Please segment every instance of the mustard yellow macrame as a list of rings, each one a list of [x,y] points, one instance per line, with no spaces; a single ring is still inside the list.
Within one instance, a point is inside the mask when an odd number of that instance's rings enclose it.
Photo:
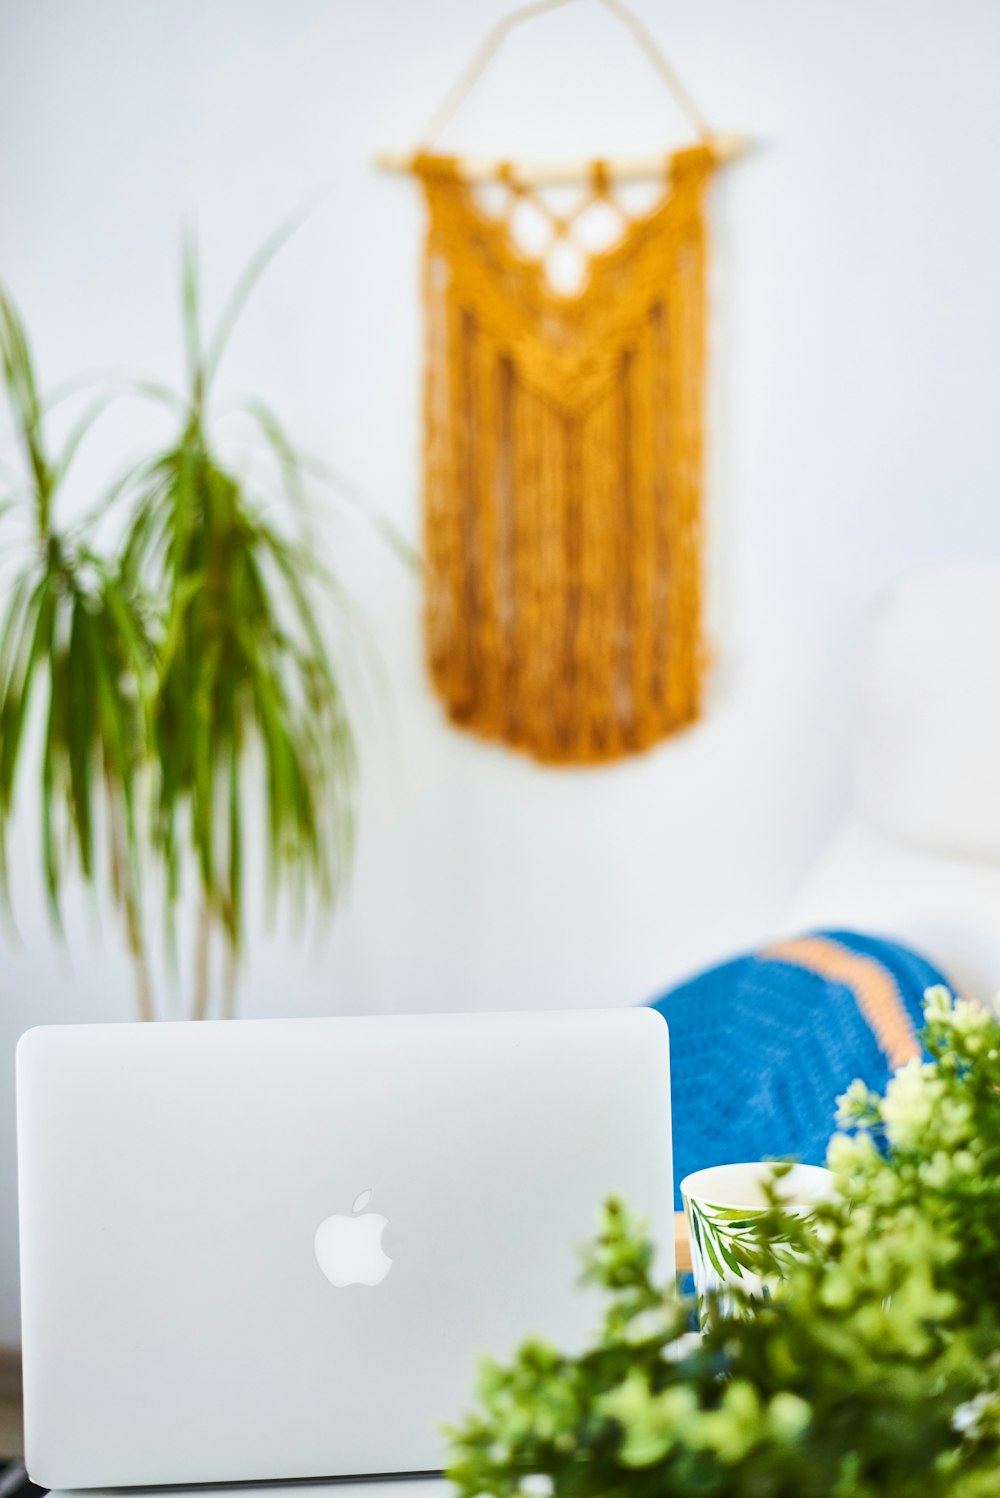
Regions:
[[[702,146],[677,153],[665,163],[664,196],[645,217],[628,222],[619,242],[592,258],[582,291],[569,297],[551,289],[542,266],[519,253],[507,222],[485,216],[452,159],[424,154],[413,161],[430,210],[426,252],[425,527],[427,648],[432,679],[454,723],[553,763],[600,762],[642,750],[698,717],[705,664],[701,627],[702,412],[704,369],[704,192],[717,160]],[[512,204],[528,196],[549,217],[555,236],[572,234],[572,220],[560,220],[505,167]],[[612,198],[606,170],[596,163],[588,202]]]

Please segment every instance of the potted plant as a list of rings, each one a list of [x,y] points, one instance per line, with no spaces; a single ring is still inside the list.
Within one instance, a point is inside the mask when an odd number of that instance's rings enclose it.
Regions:
[[[478,1408],[452,1435],[451,1477],[462,1494],[643,1498],[703,1495],[722,1498],[983,1498],[998,1491],[1000,1477],[1000,1023],[987,1012],[938,990],[927,995],[925,1043],[932,1060],[910,1063],[895,1075],[882,1099],[855,1083],[841,1104],[846,1132],[832,1139],[828,1159],[839,1189],[811,1229],[775,1204],[760,1228],[760,1266],[766,1268],[771,1237],[793,1240],[799,1252],[772,1299],[713,1316],[706,1335],[688,1347],[691,1305],[652,1277],[652,1246],[619,1203],[606,1205],[599,1237],[587,1253],[585,1274],[608,1291],[608,1311],[590,1349],[574,1358],[537,1342],[526,1343],[510,1366],[483,1362]]]
[[[198,912],[190,1014],[201,1018],[210,1011],[209,956],[213,933],[220,934],[226,959],[220,1013],[233,1014],[237,968],[244,941],[246,826],[252,820],[265,854],[269,895],[330,905],[350,860],[357,768],[353,736],[322,622],[339,591],[308,526],[306,466],[269,409],[254,401],[244,408],[272,457],[264,480],[252,480],[223,456],[210,418],[213,383],[234,326],[259,276],[291,230],[285,226],[255,253],[208,336],[202,333],[198,275],[190,248],[183,261],[183,312],[187,365],[185,386],[178,394],[146,382],[132,390],[166,406],[174,429],[168,441],[119,478],[82,525],[68,526],[59,517],[60,491],[78,447],[114,392],[99,394],[56,454],[46,444],[46,416],[25,331],[11,298],[0,294],[0,365],[22,460],[18,470],[5,470],[2,516],[27,522],[28,557],[10,581],[0,632],[0,873],[7,882],[6,834],[26,778],[34,706],[41,716],[37,780],[45,883],[55,924],[68,871],[103,885],[121,919],[135,969],[138,1014],[151,1019],[156,1012],[150,964],[145,891],[151,869],[162,876],[168,945],[173,943],[174,915],[187,878],[196,893]],[[116,545],[102,550],[100,521],[117,510]]]

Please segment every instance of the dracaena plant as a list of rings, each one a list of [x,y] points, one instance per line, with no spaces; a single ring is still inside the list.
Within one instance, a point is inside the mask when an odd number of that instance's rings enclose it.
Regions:
[[[154,655],[144,601],[115,558],[102,557],[93,547],[88,528],[68,528],[60,522],[58,508],[63,486],[79,445],[106,402],[103,396],[89,405],[59,450],[52,453],[46,440],[43,405],[24,328],[10,297],[0,292],[0,362],[21,461],[5,481],[4,512],[19,511],[27,557],[11,578],[0,634],[0,873],[5,901],[9,892],[8,837],[33,703],[41,704],[41,749],[36,758],[44,881],[53,920],[60,925],[60,898],[68,869],[77,868],[87,881],[104,874],[122,921],[135,968],[138,1013],[152,1017],[152,994],[140,906],[138,797],[147,747],[155,669]]]
[[[44,677],[47,701],[39,783],[45,880],[55,918],[65,874],[71,863],[89,880],[105,869],[136,965],[139,1013],[153,1015],[141,875],[155,869],[163,884],[167,947],[173,951],[176,909],[187,885],[198,902],[190,1014],[203,1018],[211,1008],[210,959],[213,933],[219,934],[225,960],[219,1012],[233,1013],[237,969],[244,942],[247,843],[254,840],[266,868],[268,905],[287,890],[300,910],[309,896],[329,905],[350,859],[357,763],[346,709],[321,622],[339,595],[307,525],[306,466],[267,407],[253,401],[244,408],[272,460],[254,481],[221,453],[209,405],[220,360],[249,293],[290,229],[274,235],[249,262],[208,338],[202,336],[197,269],[192,251],[184,253],[182,301],[188,376],[180,393],[146,382],[134,390],[165,405],[174,427],[172,437],[111,487],[95,513],[119,510],[121,543],[106,557],[94,546],[92,527],[68,533],[55,525],[55,499],[77,445],[107,397],[90,407],[60,453],[50,459],[44,443],[44,414],[23,329],[9,299],[0,322],[5,386],[25,461],[8,502],[30,502],[34,533],[32,559],[12,582],[0,644],[0,858],[14,806],[33,690]],[[108,856],[96,856],[98,826],[106,830]]]
[[[932,1059],[910,1063],[895,1076],[882,1099],[855,1083],[843,1103],[842,1119],[854,1132],[835,1136],[828,1156],[839,1190],[813,1230],[777,1206],[760,1222],[757,1267],[773,1269],[768,1246],[775,1236],[796,1243],[799,1258],[782,1265],[780,1287],[764,1304],[743,1297],[731,1315],[714,1314],[704,1339],[689,1337],[692,1305],[654,1277],[652,1245],[618,1202],[605,1207],[600,1236],[587,1254],[585,1274],[608,1292],[608,1312],[590,1347],[574,1356],[533,1340],[507,1365],[483,1362],[477,1410],[452,1432],[450,1474],[461,1498],[882,1498],[987,1498],[1000,1488],[1000,1025],[981,1009],[936,989],[928,997],[925,1043]]]
[[[222,935],[225,958],[223,1013],[232,1013],[235,973],[243,937],[247,822],[263,846],[271,898],[286,887],[301,901],[311,892],[329,903],[351,854],[356,759],[343,698],[320,623],[337,591],[303,520],[307,470],[273,415],[257,401],[244,408],[273,457],[265,493],[222,458],[210,419],[210,399],[219,363],[243,305],[262,271],[289,231],[283,229],[262,247],[239,280],[210,337],[202,337],[197,269],[190,249],[184,258],[183,303],[188,382],[179,396],[162,393],[177,426],[169,444],[139,464],[122,492],[131,517],[121,557],[121,571],[152,601],[160,624],[150,746],[157,775],[152,838],[165,866],[168,926],[186,867],[193,873],[200,902],[191,1012],[202,1018],[209,1003],[208,954],[213,929]]]

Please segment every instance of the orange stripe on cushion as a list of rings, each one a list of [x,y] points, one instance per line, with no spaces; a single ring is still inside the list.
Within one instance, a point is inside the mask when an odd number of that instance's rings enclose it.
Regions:
[[[921,1048],[909,1016],[901,1003],[897,986],[891,975],[874,959],[855,953],[826,937],[811,936],[780,941],[765,948],[759,953],[762,957],[792,964],[849,987],[855,995],[859,1007],[893,1069],[922,1054]]]

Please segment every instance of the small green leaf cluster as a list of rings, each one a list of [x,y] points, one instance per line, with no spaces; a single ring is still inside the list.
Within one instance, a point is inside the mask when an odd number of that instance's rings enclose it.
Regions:
[[[729,1314],[713,1314],[705,1336],[690,1336],[691,1304],[652,1277],[653,1248],[639,1225],[616,1200],[603,1208],[599,1237],[585,1255],[585,1277],[609,1292],[603,1322],[587,1352],[571,1358],[535,1341],[524,1346],[510,1365],[482,1362],[478,1409],[451,1433],[450,1475],[462,1494],[575,1498],[694,1498],[984,1498],[1000,1488],[1000,1023],[986,1011],[934,989],[927,996],[925,1043],[932,1060],[911,1063],[896,1074],[881,1098],[855,1082],[841,1103],[842,1132],[832,1139],[827,1163],[836,1175],[836,1193],[808,1225],[775,1202],[759,1223],[757,1269],[776,1270],[769,1243],[784,1245],[779,1284],[766,1302],[747,1299]]]

